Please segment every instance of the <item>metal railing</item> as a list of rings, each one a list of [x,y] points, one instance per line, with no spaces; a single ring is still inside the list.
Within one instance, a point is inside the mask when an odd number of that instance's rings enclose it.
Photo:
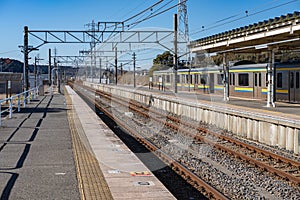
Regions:
[[[36,98],[38,94],[38,87],[34,88],[33,88],[27,91],[25,91],[19,94],[14,95],[8,98],[2,99],[0,101],[0,128],[2,124],[1,120],[2,122],[1,115],[7,112],[10,114],[8,114],[9,118],[12,118],[13,110],[13,108],[17,108],[17,111],[20,112],[21,108],[22,105],[24,109],[25,108],[27,103],[30,103],[31,100]]]

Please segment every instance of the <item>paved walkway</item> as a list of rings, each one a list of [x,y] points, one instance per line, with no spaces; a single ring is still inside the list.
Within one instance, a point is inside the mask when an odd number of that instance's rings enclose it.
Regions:
[[[13,114],[13,119],[3,120],[3,125],[0,129],[0,200],[11,199],[35,199],[39,200],[44,199],[80,199],[72,150],[72,146],[65,100],[64,95],[56,94],[38,97],[40,101],[35,101],[30,104],[19,113]]]

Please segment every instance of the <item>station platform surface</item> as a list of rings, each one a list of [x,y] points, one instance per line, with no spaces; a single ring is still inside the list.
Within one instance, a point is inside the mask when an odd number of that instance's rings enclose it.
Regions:
[[[12,119],[4,119],[0,128],[0,200],[13,199],[80,199],[72,150],[71,138],[68,123],[65,99],[63,95],[48,95],[46,96],[39,96],[37,100],[31,101],[26,108],[22,108],[20,112],[12,114]]]
[[[0,199],[100,199],[176,199],[159,181],[102,121],[95,113],[71,88],[67,87],[64,95],[56,93],[38,97],[19,112],[15,112],[12,119],[4,119],[0,128]]]

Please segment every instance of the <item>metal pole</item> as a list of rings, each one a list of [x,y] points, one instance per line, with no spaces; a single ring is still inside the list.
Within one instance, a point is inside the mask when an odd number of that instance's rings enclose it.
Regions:
[[[121,76],[123,76],[123,63],[120,64],[121,70]]]
[[[25,91],[29,89],[29,85],[28,72],[28,28],[26,25],[24,28],[24,48],[23,46],[24,54],[24,65],[23,69],[24,81],[24,89]]]
[[[54,56],[54,69],[57,69],[56,62],[56,58]],[[52,76],[53,81],[52,84],[54,85],[55,80],[54,79],[54,72],[53,74],[53,78]]]
[[[49,85],[51,85],[51,49],[49,49],[49,60],[48,71],[48,75]]]
[[[173,59],[174,71],[174,92],[177,93],[177,74],[178,62],[177,47],[178,49],[177,44],[177,37],[178,23],[177,14],[174,14],[174,55]]]
[[[118,62],[117,59],[117,47],[115,47],[115,83],[117,86],[117,80],[118,76],[117,67]]]
[[[60,87],[61,81],[61,71],[60,66],[61,65],[57,64],[57,79],[58,89],[58,93],[61,93]]]
[[[224,86],[224,95],[223,99],[224,101],[228,101],[229,99],[229,86],[228,79],[229,71],[229,67],[228,65],[226,53],[223,53],[223,74],[224,78],[223,76]]]
[[[91,48],[91,60],[90,64],[91,64],[90,68],[91,80],[93,84],[93,70],[94,72],[93,67],[93,48]]]
[[[99,83],[101,83],[101,75],[102,71],[101,62],[101,58],[99,58],[99,64],[100,62],[99,71]]]
[[[135,75],[136,71],[135,73],[136,61],[136,55],[134,51],[133,56],[133,68],[134,82],[134,89],[136,86],[136,77]]]
[[[35,57],[34,66],[34,88],[38,87],[37,86],[37,68],[36,64],[37,60],[37,57]]]
[[[274,77],[273,68],[275,59],[274,56],[274,50],[271,46],[269,49],[269,61],[267,71],[268,82],[267,89],[267,107],[271,107],[271,104],[274,108],[275,107],[274,98],[274,91],[273,85]]]

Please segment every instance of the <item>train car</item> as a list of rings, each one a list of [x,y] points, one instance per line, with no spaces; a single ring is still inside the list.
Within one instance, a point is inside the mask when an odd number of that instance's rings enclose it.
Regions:
[[[182,90],[190,90],[201,91],[204,93],[215,93],[215,91],[220,89],[215,82],[216,79],[221,85],[222,83],[222,75],[221,71],[222,71],[220,67],[216,65],[212,65],[204,68],[200,68],[184,69],[178,70],[178,87]]]
[[[275,80],[275,89],[276,93],[275,97],[276,101],[282,101],[294,103],[299,103],[300,101],[300,63],[281,63],[277,65],[275,65],[275,75],[276,73]]]
[[[268,64],[247,64],[245,65],[239,65],[230,67],[229,72],[228,83],[229,81],[229,95],[235,97],[247,98],[254,99],[263,99],[263,100],[267,98],[267,70]]]
[[[204,93],[213,93],[217,91],[223,90],[223,81],[222,83],[223,76],[221,68],[215,65],[203,68],[181,69],[177,70],[177,82],[178,80],[177,86],[179,90],[191,90],[200,91]],[[168,89],[174,87],[174,71],[170,69],[168,70],[154,71],[152,79],[155,86],[161,88],[163,87]]]
[[[174,73],[172,69],[171,68],[167,70],[155,71],[153,73],[152,82],[154,87],[158,87],[160,89],[167,88],[171,88],[173,84],[173,75]]]
[[[229,87],[229,97],[236,97],[248,99],[254,99],[267,100],[267,87],[268,79],[267,72],[268,66],[267,62],[262,64],[248,64],[232,66],[229,69],[228,81]],[[177,85],[179,90],[192,90],[207,93],[211,93],[223,95],[224,87],[224,76],[222,67],[216,66],[217,65],[203,68],[182,69],[178,70],[178,81]],[[300,102],[300,63],[276,63],[274,66],[274,98],[276,101],[295,102]],[[153,73],[154,80],[159,80],[158,84],[168,88],[170,88],[174,86],[173,70],[166,70],[162,71],[157,71]]]

